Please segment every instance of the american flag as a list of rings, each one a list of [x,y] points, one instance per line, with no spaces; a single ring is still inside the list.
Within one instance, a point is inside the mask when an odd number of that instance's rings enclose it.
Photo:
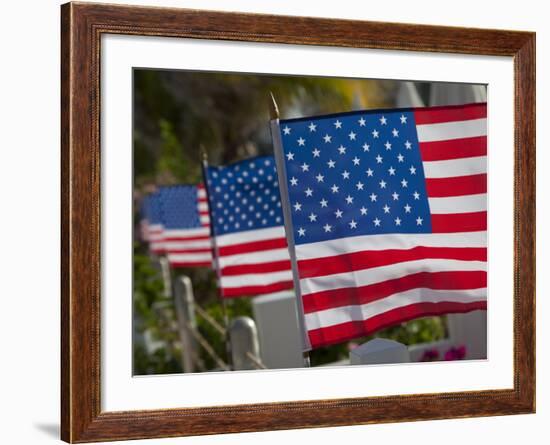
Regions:
[[[161,254],[163,251],[162,239],[163,231],[163,227],[161,217],[159,193],[152,193],[143,198],[141,210],[142,218],[140,225],[142,239],[149,243],[149,248],[152,254]]]
[[[253,296],[293,288],[290,260],[285,235],[275,162],[272,156],[249,159],[225,166],[207,166],[205,170],[208,186],[208,195],[212,216],[212,228],[217,252],[218,276],[223,297]]]
[[[288,215],[287,227],[296,258],[296,270],[306,333],[306,347],[316,348],[367,335],[386,327],[419,317],[486,309],[487,212],[486,193],[486,104],[470,104],[461,106],[365,111],[301,119],[274,121],[276,153],[284,171],[280,171],[281,191]]]
[[[162,251],[166,254],[169,264],[173,267],[197,267],[210,266],[212,262],[208,208],[205,191],[202,185],[176,185],[160,187],[158,193],[160,204],[161,219],[163,224],[162,238]]]

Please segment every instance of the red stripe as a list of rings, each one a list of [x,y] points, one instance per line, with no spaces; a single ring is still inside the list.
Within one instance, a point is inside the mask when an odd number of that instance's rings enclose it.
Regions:
[[[200,211],[199,214],[202,215],[209,215],[209,211],[207,210],[203,210],[205,211]]]
[[[336,274],[379,267],[402,262],[426,259],[451,259],[471,261],[487,261],[486,248],[461,248],[431,247],[419,246],[407,250],[401,249],[397,249],[374,251],[362,251],[321,258],[317,258],[298,261],[298,267],[301,279]]]
[[[244,243],[225,246],[219,248],[219,255],[223,256],[247,253],[282,248],[288,247],[287,246],[286,238],[275,238],[277,239],[272,239],[249,242]]]
[[[368,335],[385,328],[417,318],[444,314],[449,313],[463,313],[475,310],[487,310],[486,300],[478,302],[464,303],[449,302],[431,303],[419,303],[395,309],[362,321],[350,322],[309,331],[308,335],[313,349],[343,342],[359,337]]]
[[[398,293],[418,288],[425,288],[437,290],[460,290],[485,288],[487,284],[487,273],[483,271],[454,271],[450,272],[422,272],[370,285],[358,287],[327,290],[303,296],[303,305],[305,314],[343,306],[352,306],[366,304],[389,296]]]
[[[450,140],[426,142],[422,142],[419,144],[422,158],[423,161],[435,161],[453,159],[472,157],[483,156],[487,155],[487,137],[485,136]]]
[[[166,241],[173,241],[175,242],[180,241],[185,242],[183,241],[204,240],[208,240],[210,239],[209,235],[184,236],[180,235],[181,236],[168,237],[164,237],[163,236],[162,241],[168,242]]]
[[[174,268],[193,267],[208,267],[212,265],[212,261],[208,261],[204,262],[170,262],[170,266]]]
[[[291,270],[291,265],[290,260],[282,260],[280,261],[273,262],[254,264],[239,265],[231,266],[227,266],[221,269],[222,276],[231,276],[249,274],[254,274],[274,272],[282,271],[287,270]]]
[[[246,296],[252,296],[256,295],[267,294],[284,290],[293,289],[293,281],[283,281],[281,282],[274,283],[267,285],[259,286],[247,286],[231,288],[222,288],[222,296],[228,298]]]
[[[487,189],[487,174],[478,174],[476,175],[460,176],[456,177],[440,178],[426,178],[426,189],[429,197],[441,197],[460,196],[465,195],[486,193]]]
[[[486,103],[480,103],[476,104],[471,104],[456,106],[430,107],[426,108],[420,108],[414,109],[414,116],[416,125],[439,123],[455,121],[461,121],[485,118],[487,117],[487,108]]]
[[[487,211],[482,212],[478,212],[454,214],[432,214],[431,217],[432,233],[438,233],[467,232],[476,231],[483,231],[487,230]]]
[[[169,248],[171,247],[167,245],[165,249],[167,253],[179,254],[188,253],[202,253],[211,252],[211,248],[197,248],[181,249],[173,248],[175,249]]]

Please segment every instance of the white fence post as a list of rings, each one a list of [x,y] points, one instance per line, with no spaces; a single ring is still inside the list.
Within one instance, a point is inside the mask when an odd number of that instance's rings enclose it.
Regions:
[[[178,325],[178,329],[182,351],[182,364],[184,372],[189,373],[194,372],[195,368],[195,355],[197,354],[196,341],[189,331],[191,329],[196,329],[196,322],[194,296],[192,287],[192,283],[189,277],[185,276],[181,276],[175,281],[174,288],[174,296]]]
[[[242,316],[233,319],[229,328],[229,334],[231,345],[232,364],[234,370],[243,370],[258,369],[260,362],[260,357],[258,336],[255,322],[250,317]]]

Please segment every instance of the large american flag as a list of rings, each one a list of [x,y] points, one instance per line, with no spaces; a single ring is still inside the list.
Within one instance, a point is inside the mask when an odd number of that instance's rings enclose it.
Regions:
[[[296,259],[296,270],[307,341],[312,349],[370,334],[385,327],[423,316],[486,309],[487,212],[486,193],[486,103],[459,106],[351,112],[344,114],[281,121],[278,128],[276,151],[281,166],[283,200],[289,215],[287,226]]]
[[[217,254],[217,267],[222,297],[252,296],[271,293],[292,288],[292,277],[289,254],[286,242],[275,161],[271,156],[248,159],[225,166],[206,166],[205,171],[208,187],[208,195],[212,216],[212,228]]]
[[[197,267],[210,266],[212,262],[208,208],[206,193],[202,185],[176,185],[160,187],[158,191],[161,217],[163,228],[161,239],[162,245],[162,251],[167,257],[169,264],[173,267]]]
[[[143,241],[149,242],[149,250],[154,254],[159,254],[163,253],[163,246],[162,242],[163,230],[161,215],[159,193],[153,193],[144,196],[141,208],[142,219],[140,223],[141,235]]]

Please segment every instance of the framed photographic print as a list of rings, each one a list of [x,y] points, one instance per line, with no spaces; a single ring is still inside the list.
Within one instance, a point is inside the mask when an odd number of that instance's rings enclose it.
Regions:
[[[535,411],[535,37],[534,33],[110,5],[67,3],[62,8],[62,439],[70,443],[527,413]]]

